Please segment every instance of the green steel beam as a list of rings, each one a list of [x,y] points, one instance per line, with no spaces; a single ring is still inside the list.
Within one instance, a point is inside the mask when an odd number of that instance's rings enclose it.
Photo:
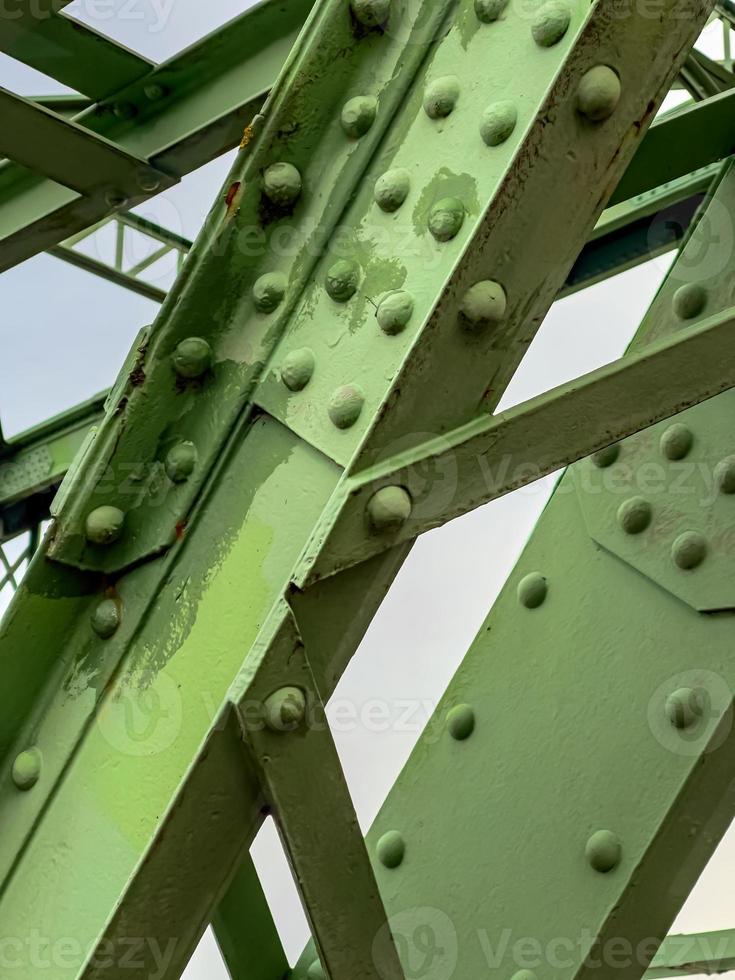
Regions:
[[[18,439],[7,442],[0,448],[0,541],[30,527],[46,517],[50,498],[49,491],[55,491],[93,426],[102,419],[105,395],[100,395],[22,434]]]
[[[58,12],[67,3],[43,3],[38,0],[18,0],[4,8],[0,20],[0,51],[9,56],[59,81],[78,92],[96,100],[102,99],[148,74],[154,67],[153,63],[81,23]]]
[[[646,980],[667,980],[667,978],[701,974],[710,975],[723,973],[735,969],[735,932],[731,930],[722,930],[712,932],[683,935],[670,935],[663,941],[645,974]]]
[[[637,196],[662,184],[670,182],[732,155],[735,151],[735,125],[732,120],[735,109],[735,93],[731,90],[699,103],[685,105],[666,114],[652,126],[611,197],[610,204],[616,204]]]
[[[239,144],[245,127],[257,112],[284,62],[311,7],[311,0],[291,0],[285,7],[275,2],[262,3],[139,79],[74,117],[75,123],[120,146],[121,151],[142,159],[172,177],[181,177]],[[58,244],[63,239],[98,222],[121,205],[98,197],[92,199],[31,175],[17,164],[0,165],[0,271]]]
[[[271,810],[290,851],[328,975],[336,962],[358,977],[377,975],[365,951],[376,939],[394,976],[389,934],[327,731],[319,733],[331,763],[316,775],[293,768],[293,786],[276,785],[262,772],[265,754],[251,738],[253,717],[269,722],[271,694],[294,682],[320,712],[408,549],[401,546],[300,594],[290,588],[297,562],[353,460],[365,465],[403,439],[455,428],[496,404],[707,14],[707,5],[689,1],[686,18],[650,18],[634,4],[625,18],[614,0],[582,7],[543,7],[530,19],[513,5],[494,23],[483,6],[434,4],[390,10],[377,2],[322,0],[316,8],[152,330],[136,342],[95,437],[67,475],[55,507],[56,521],[2,624],[0,750],[6,762],[0,782],[0,919],[5,934],[20,939],[39,931],[48,951],[64,936],[75,945],[48,975],[58,980],[179,975],[264,817]],[[471,337],[452,328],[467,290],[490,277],[501,282],[507,303],[502,325]],[[350,861],[328,869],[309,862],[304,837],[325,852],[324,809],[329,801]],[[365,886],[348,909],[350,944],[335,948],[324,922],[353,872]],[[306,719],[296,732],[278,732],[277,769],[313,741]],[[119,959],[133,937],[145,937],[136,969],[126,974]],[[30,950],[20,948],[16,977],[36,980]],[[298,789],[310,807],[299,828],[291,824]],[[158,722],[140,736],[130,718],[150,719],[151,704]],[[386,864],[397,862],[399,847],[381,848]]]
[[[729,356],[735,334],[735,310],[728,309],[688,330],[683,330],[498,415],[484,416],[361,471],[347,479],[335,495],[294,579],[299,589],[365,560],[595,452],[623,438],[735,386],[735,360]],[[446,483],[427,481],[426,472],[453,473],[454,492],[450,494]]]
[[[0,109],[4,122],[0,135],[0,153],[32,171],[82,195],[99,198],[105,207],[115,206],[122,199],[132,202],[142,194],[146,196],[171,186],[176,181],[141,158],[121,148],[116,144],[33,102],[0,88]]]
[[[665,938],[669,927],[733,818],[735,681],[731,645],[735,598],[731,545],[735,480],[732,426],[735,392],[727,391],[566,470],[516,566],[438,705],[367,836],[394,935],[408,962],[431,950],[431,975],[584,978],[613,975],[629,980],[718,971],[732,966],[733,933]],[[731,304],[732,217],[735,212],[735,173],[727,173],[644,319],[631,349],[644,351],[653,339],[680,330],[684,298],[691,323],[699,323]],[[293,971],[296,980],[314,975],[316,951],[310,943]]]

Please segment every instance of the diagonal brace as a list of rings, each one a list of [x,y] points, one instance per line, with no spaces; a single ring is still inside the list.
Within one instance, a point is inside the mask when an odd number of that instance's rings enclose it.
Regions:
[[[730,308],[685,331],[651,345],[496,416],[484,415],[446,435],[441,435],[348,478],[337,491],[298,565],[293,583],[300,588],[371,557],[465,513],[719,393],[735,385],[735,360],[731,354],[735,329],[735,311]]]
[[[379,891],[318,691],[293,615],[283,601],[276,606],[276,625],[254,672],[249,663],[231,692],[247,746],[273,814],[298,887],[325,974],[333,980],[403,980],[403,974]]]

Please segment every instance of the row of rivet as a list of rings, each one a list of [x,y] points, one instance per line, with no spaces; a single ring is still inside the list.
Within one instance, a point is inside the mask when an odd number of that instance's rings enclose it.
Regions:
[[[595,122],[606,118],[614,111],[620,96],[620,82],[616,72],[601,64],[589,70],[581,79],[577,94],[577,107],[582,114]],[[498,323],[504,315],[507,303],[504,288],[493,280],[478,282],[467,291],[460,308],[460,322],[465,327],[477,329]],[[301,193],[301,176],[292,164],[276,163],[264,172],[264,191],[270,202],[280,207],[291,206]],[[427,226],[436,241],[445,242],[455,238],[462,226],[466,214],[463,202],[453,196],[438,200],[430,209]],[[533,37],[540,46],[551,46],[563,37],[570,23],[570,10],[561,0],[551,0],[539,10],[532,26]],[[485,109],[480,126],[481,136],[488,146],[498,146],[510,136],[517,122],[517,110],[511,102],[501,100]],[[396,290],[384,297],[375,313],[379,326],[387,335],[396,335],[405,328],[413,312],[413,297],[406,290]],[[390,214],[404,203],[410,188],[410,175],[403,167],[383,173],[375,183],[374,196],[379,207]],[[453,111],[459,96],[459,80],[454,76],[445,76],[429,83],[424,96],[424,110],[431,119],[445,118]],[[359,138],[371,128],[377,114],[377,99],[363,95],[347,100],[341,114],[341,127],[350,138]],[[357,385],[345,385],[334,392],[328,405],[328,414],[335,427],[347,429],[358,419],[364,403],[364,395]],[[339,260],[328,269],[325,279],[325,291],[335,302],[346,303],[356,294],[361,273],[355,262]],[[315,355],[309,348],[301,348],[287,353],[281,368],[281,380],[290,391],[303,391],[315,370]],[[261,276],[252,289],[255,305],[262,312],[271,313],[282,300],[286,289],[286,278],[277,272]],[[390,10],[389,0],[353,0],[351,7],[355,19],[370,28],[382,25]],[[477,17],[486,23],[497,20],[508,0],[475,0]]]

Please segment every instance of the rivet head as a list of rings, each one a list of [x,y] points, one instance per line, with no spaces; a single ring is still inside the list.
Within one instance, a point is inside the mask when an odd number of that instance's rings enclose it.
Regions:
[[[202,338],[196,337],[189,337],[179,342],[173,354],[172,359],[174,369],[181,378],[194,379],[204,374],[210,367],[212,356],[212,351],[208,342]]]
[[[154,193],[160,186],[160,179],[154,171],[141,170],[137,175],[136,181],[140,189],[147,193]]]
[[[428,224],[429,229],[434,238],[442,242],[449,241],[457,235],[463,223],[465,215],[464,205],[458,198],[448,197],[437,201],[432,207],[429,213]]]
[[[121,208],[127,204],[127,198],[123,193],[113,189],[106,192],[105,197],[106,202],[110,208],[116,209]]]
[[[599,468],[605,468],[611,465],[618,459],[620,452],[620,446],[616,442],[603,448],[592,454],[591,459],[592,463]]]
[[[307,969],[307,980],[326,980],[325,972],[319,959],[314,959]]]
[[[85,533],[88,541],[97,545],[109,545],[118,539],[122,533],[125,517],[124,512],[115,506],[103,505],[91,511],[87,516],[85,524]]]
[[[396,868],[402,863],[405,852],[405,843],[403,837],[398,831],[392,830],[382,835],[377,842],[376,851],[378,859],[385,867],[392,869]]]
[[[281,379],[286,388],[294,392],[301,391],[309,382],[313,374],[315,366],[315,357],[313,351],[308,348],[301,348],[290,351],[283,360],[280,370]]]
[[[446,724],[448,732],[453,739],[461,741],[469,737],[473,732],[475,725],[475,716],[474,711],[470,705],[466,704],[459,704],[450,709],[446,717]]]
[[[517,589],[517,597],[520,604],[530,609],[536,608],[544,602],[548,591],[548,587],[547,582],[544,576],[537,572],[532,572],[523,577],[518,584]]]
[[[159,83],[152,83],[144,86],[144,93],[147,98],[152,101],[156,101],[164,97],[167,93],[166,87]]]
[[[340,429],[350,428],[357,420],[362,410],[364,402],[364,395],[361,389],[356,385],[345,385],[340,387],[332,394],[328,406],[328,415],[333,424]]]
[[[254,305],[259,312],[271,313],[278,307],[284,298],[287,286],[287,280],[285,274],[278,272],[271,272],[260,276],[253,285],[252,292]]]
[[[424,93],[423,108],[429,118],[434,119],[444,118],[451,114],[457,103],[460,91],[459,79],[453,75],[436,78],[428,84]]]
[[[384,173],[376,180],[374,191],[375,201],[382,210],[389,213],[396,211],[404,203],[410,188],[410,174],[405,168],[395,168]]]
[[[617,510],[617,520],[623,530],[629,534],[638,534],[647,528],[651,522],[652,510],[650,503],[640,496],[635,496],[623,502]]]
[[[507,304],[506,294],[502,286],[493,280],[486,280],[476,283],[467,290],[462,299],[460,307],[460,322],[466,329],[477,330],[497,325],[505,315]]]
[[[622,845],[617,835],[608,830],[598,830],[589,837],[585,849],[585,854],[588,861],[594,870],[602,873],[606,873],[612,870],[619,864],[622,854]]]
[[[547,0],[536,13],[531,28],[532,36],[537,45],[544,47],[550,47],[559,42],[567,31],[571,20],[571,12],[569,6],[561,0]]]
[[[735,493],[735,456],[730,456],[720,461],[715,468],[714,473],[715,482],[720,492],[727,494],[731,494]]]
[[[533,971],[526,969],[522,969],[517,971],[512,975],[511,980],[537,980],[536,975]]]
[[[14,785],[19,789],[25,791],[29,790],[39,781],[42,765],[42,754],[38,748],[32,747],[21,752],[15,759],[12,768],[12,777]]]
[[[605,65],[597,65],[586,72],[581,79],[577,91],[576,101],[578,111],[590,121],[599,122],[609,117],[614,111],[619,101],[621,93],[621,85],[619,77],[613,69]]]
[[[666,717],[673,726],[681,730],[692,727],[703,717],[703,705],[697,692],[693,688],[685,687],[674,691],[666,697],[665,708]]]
[[[679,460],[685,457],[688,453],[693,443],[693,435],[690,429],[682,423],[674,423],[665,430],[660,439],[660,450],[665,457],[671,460]]]
[[[346,135],[352,138],[359,138],[369,130],[375,120],[377,111],[377,100],[371,96],[358,96],[349,100],[343,107],[341,114],[341,125]]]
[[[496,21],[507,7],[509,0],[474,0],[474,9],[476,17],[483,23],[490,23]]]
[[[137,108],[133,103],[127,102],[122,102],[114,104],[113,113],[118,119],[127,120],[134,118],[138,112]]]
[[[671,552],[674,563],[683,570],[690,570],[701,564],[707,554],[707,544],[705,538],[699,532],[687,531],[678,536],[673,542]]]
[[[706,304],[707,296],[706,291],[703,286],[697,283],[686,283],[678,288],[673,295],[672,306],[675,314],[678,318],[686,320],[698,316],[703,310]]]
[[[111,637],[115,633],[119,626],[121,621],[121,617],[119,604],[113,598],[104,598],[97,605],[92,613],[91,622],[92,629],[100,638],[105,639]]]
[[[266,168],[263,175],[263,189],[266,196],[272,203],[279,207],[287,207],[295,203],[301,193],[302,187],[301,175],[295,166],[289,163],[277,162]]]
[[[346,260],[338,260],[328,270],[325,280],[325,287],[329,296],[337,302],[346,302],[355,294],[359,283],[359,268],[354,262]]]
[[[299,687],[287,686],[276,691],[265,700],[263,707],[264,720],[268,728],[275,732],[290,732],[295,730],[303,723],[306,712],[306,698],[304,693]]]
[[[171,481],[175,483],[184,483],[192,473],[197,463],[198,453],[195,444],[189,441],[184,441],[172,447],[166,455],[164,463],[165,472]]]
[[[351,0],[350,5],[352,13],[356,20],[364,26],[371,28],[377,27],[383,25],[387,21],[390,11],[390,0]]]
[[[409,292],[402,290],[397,290],[388,294],[379,302],[376,312],[376,318],[382,331],[389,335],[396,335],[402,332],[409,321],[413,312],[414,306],[413,296]]]
[[[411,497],[405,489],[399,486],[387,486],[378,490],[369,500],[367,506],[367,512],[370,525],[373,530],[377,532],[395,531],[403,525],[410,516],[412,507]]]
[[[483,112],[480,123],[480,135],[487,146],[497,146],[506,141],[512,133],[517,123],[517,109],[511,101],[503,100],[491,104]]]

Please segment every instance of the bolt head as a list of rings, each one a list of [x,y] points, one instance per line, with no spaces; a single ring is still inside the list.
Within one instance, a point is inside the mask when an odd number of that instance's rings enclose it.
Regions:
[[[356,422],[360,415],[364,404],[364,396],[361,389],[355,385],[346,385],[337,389],[331,396],[328,407],[328,414],[333,424],[340,429],[348,429]]]
[[[679,460],[685,457],[692,446],[694,437],[690,429],[682,423],[675,423],[667,428],[662,435],[660,441],[660,448],[663,455],[670,460]]]
[[[550,47],[559,42],[567,31],[571,20],[571,12],[569,6],[562,0],[549,0],[539,8],[534,18],[531,29],[533,39],[540,47]]]
[[[670,723],[676,728],[681,730],[692,727],[703,717],[703,706],[699,694],[692,688],[685,687],[676,690],[667,697],[665,704],[665,713]]]
[[[634,496],[623,502],[618,509],[617,518],[622,529],[629,534],[639,534],[649,526],[652,516],[652,509],[650,503],[640,496]]]
[[[731,494],[735,493],[735,456],[729,456],[719,462],[715,468],[714,475],[716,484],[721,493],[727,494]]]
[[[91,624],[93,631],[101,638],[106,639],[112,636],[119,627],[121,620],[120,608],[118,602],[111,598],[104,598],[97,605],[92,613]]]
[[[447,117],[454,109],[457,103],[460,92],[459,80],[457,76],[451,75],[435,79],[427,85],[423,100],[423,107],[428,117],[435,120]]]
[[[371,28],[383,26],[388,19],[390,12],[391,0],[351,0],[350,5],[351,10],[354,17],[359,23],[366,27]]]
[[[335,302],[346,302],[354,295],[358,287],[360,275],[360,270],[356,263],[348,260],[339,260],[330,266],[327,272],[325,280],[325,287],[328,294]]]
[[[678,536],[673,542],[671,552],[674,563],[683,570],[691,570],[701,564],[707,554],[707,543],[702,534],[692,531],[686,531]]]
[[[341,114],[341,122],[342,128],[346,135],[354,139],[361,137],[370,129],[376,117],[377,109],[377,100],[371,96],[357,96],[347,101],[343,107]]]
[[[114,506],[104,505],[93,510],[87,516],[85,524],[86,537],[89,542],[96,545],[109,545],[118,539],[122,533],[124,524],[125,516],[122,510]]]
[[[397,531],[411,515],[412,503],[410,495],[402,486],[387,486],[378,490],[370,499],[367,506],[368,517],[371,528],[377,532]]]
[[[387,294],[380,302],[376,311],[376,318],[381,329],[385,333],[392,336],[401,333],[409,321],[414,310],[414,300],[412,294],[404,290],[396,290]]]
[[[184,441],[172,447],[168,452],[165,459],[164,466],[167,475],[172,482],[177,483],[185,482],[194,470],[198,459],[198,454],[195,444],[189,441]]]
[[[39,781],[42,765],[42,755],[39,749],[34,746],[21,752],[15,759],[12,768],[12,777],[14,785],[20,790],[25,791],[29,790]]]
[[[580,81],[576,98],[578,112],[592,122],[598,122],[608,118],[614,111],[619,101],[621,93],[621,85],[619,77],[613,69],[605,65],[597,65],[586,72]]]
[[[585,854],[590,865],[597,871],[601,873],[606,873],[612,870],[619,864],[622,854],[622,845],[617,835],[608,830],[598,830],[589,837],[585,849]]]
[[[478,330],[497,325],[505,316],[507,305],[507,299],[503,287],[498,283],[492,280],[485,280],[476,283],[468,289],[461,301],[460,310],[460,322],[467,330]]]
[[[437,241],[444,242],[449,241],[457,235],[463,223],[465,215],[464,204],[457,198],[449,197],[438,200],[430,209],[428,220],[428,226],[431,233]]]
[[[620,452],[620,444],[615,443],[603,448],[594,453],[590,458],[593,464],[599,468],[605,468],[611,465],[618,459]]]
[[[673,296],[672,304],[675,315],[681,319],[691,319],[699,315],[705,307],[707,299],[707,293],[703,286],[698,283],[686,283],[677,289]]]
[[[532,572],[523,577],[518,584],[517,589],[517,596],[519,603],[527,608],[532,609],[539,607],[544,601],[547,595],[548,589],[546,578],[537,572]]]
[[[266,725],[270,730],[277,733],[290,732],[296,730],[304,721],[306,710],[306,698],[303,690],[294,686],[286,686],[276,691],[267,698],[264,703],[264,717]]]
[[[263,313],[271,313],[280,305],[284,298],[287,286],[287,278],[283,273],[277,272],[263,274],[255,281],[252,291],[253,301],[257,310]]]
[[[315,368],[315,357],[313,351],[308,348],[301,348],[289,352],[282,362],[280,372],[283,383],[289,390],[295,392],[300,391],[309,383]]]
[[[491,23],[498,19],[508,5],[509,0],[474,0],[474,8],[475,14],[478,20],[484,23]]]
[[[375,201],[382,210],[389,213],[396,211],[404,203],[410,188],[410,174],[405,168],[395,168],[384,173],[376,180],[374,191]]]
[[[208,342],[202,338],[196,337],[190,337],[179,342],[173,354],[172,360],[174,369],[179,376],[186,379],[194,379],[203,375],[210,368],[212,357],[212,351]]]
[[[302,188],[302,178],[296,167],[289,163],[277,162],[266,168],[263,177],[263,189],[266,196],[276,206],[284,208],[293,205],[300,196]]]
[[[456,740],[464,740],[470,736],[474,730],[475,724],[475,716],[474,711],[470,705],[466,704],[459,704],[450,709],[446,717],[446,721],[447,729],[451,737]]]
[[[511,101],[503,100],[491,104],[483,112],[480,124],[480,135],[486,145],[492,147],[500,145],[507,140],[514,130],[517,123],[517,109]]]
[[[378,841],[376,847],[376,851],[378,859],[386,868],[394,869],[402,863],[405,853],[405,843],[401,834],[397,831],[391,830],[381,836]]]

